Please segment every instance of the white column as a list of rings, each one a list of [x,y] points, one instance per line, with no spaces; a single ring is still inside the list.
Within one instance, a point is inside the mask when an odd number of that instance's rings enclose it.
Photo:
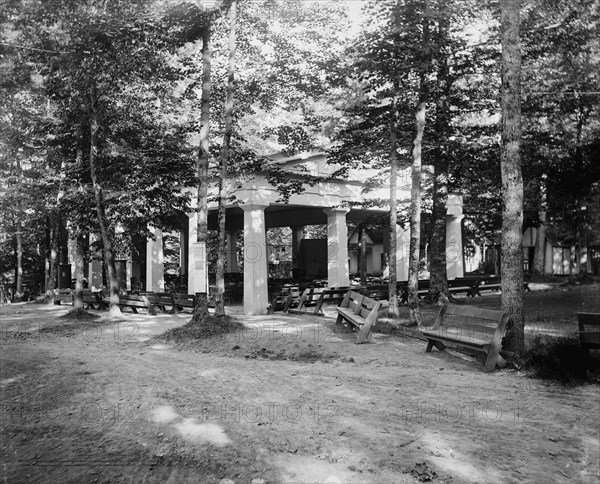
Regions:
[[[397,281],[408,281],[409,252],[410,246],[410,229],[404,229],[401,225],[397,225],[396,228],[397,245],[396,250],[396,277]]]
[[[146,290],[156,292],[164,292],[164,270],[163,247],[163,241],[162,230],[153,228],[149,228],[155,234],[155,240],[149,239],[147,240],[146,251]]]
[[[447,274],[448,280],[464,277],[464,266],[462,236],[463,204],[462,196],[457,194],[449,194],[447,204],[446,233],[446,254]]]
[[[67,243],[68,262],[71,266],[71,281],[76,277],[75,268],[76,246],[77,242],[76,238],[69,236]]]
[[[227,257],[226,264],[226,268],[227,272],[237,272],[237,252],[236,239],[237,231],[226,231]]]
[[[91,259],[89,264],[88,279],[88,288],[92,291],[100,291],[102,288],[102,260],[96,259]],[[95,242],[99,240],[99,236],[95,234],[90,234],[89,239],[90,247],[94,241]],[[95,255],[100,255],[102,251],[98,251]]]
[[[350,284],[349,275],[348,250],[347,246],[348,240],[348,234],[346,222],[346,214],[350,210],[341,208],[323,209],[327,215],[328,255],[328,283],[329,287],[347,286]]]
[[[249,315],[266,314],[268,302],[268,265],[266,248],[265,205],[245,205],[241,207],[244,212],[244,300],[243,305],[244,313]]]
[[[188,266],[188,294],[203,293],[208,293],[208,271],[206,249],[206,242],[197,242],[197,213],[188,214],[189,220],[189,234],[188,245],[189,249]]]
[[[132,289],[131,280],[133,275],[132,264],[133,266],[132,257],[131,254],[126,262],[126,287],[127,291],[131,291]]]

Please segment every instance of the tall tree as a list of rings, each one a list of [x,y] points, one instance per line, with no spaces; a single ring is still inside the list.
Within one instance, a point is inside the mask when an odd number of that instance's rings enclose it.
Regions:
[[[435,93],[435,145],[433,151],[433,182],[432,205],[432,230],[429,247],[430,275],[429,298],[435,302],[440,298],[447,301],[450,296],[448,289],[446,256],[446,218],[447,212],[449,165],[448,160],[447,139],[450,135],[450,119],[451,115],[449,99],[451,84],[448,48],[450,43],[449,32],[450,12],[446,2],[439,2],[437,15],[438,19],[437,29],[435,33],[435,51],[434,55],[437,71]]]
[[[419,97],[415,115],[415,135],[413,143],[411,178],[410,233],[408,288],[409,293],[408,300],[409,317],[412,324],[421,326],[418,292],[418,286],[420,262],[421,222],[421,176],[423,135],[425,127],[427,105],[429,93],[428,79],[430,64],[430,47],[429,42],[430,16],[428,0],[424,0],[422,7],[422,30],[419,71]]]
[[[398,296],[397,285],[397,262],[396,255],[398,248],[397,234],[398,216],[397,198],[398,182],[398,152],[396,112],[397,101],[395,96],[391,105],[390,120],[390,191],[390,207],[389,230],[390,245],[388,265],[389,277],[388,283],[389,303],[388,314],[393,318],[399,316]],[[397,82],[393,88],[398,89]]]
[[[108,220],[106,214],[103,185],[98,175],[98,158],[99,146],[98,134],[100,128],[98,118],[98,106],[99,96],[97,86],[97,81],[92,73],[92,75],[89,80],[89,107],[90,145],[89,160],[90,174],[95,198],[98,221],[102,240],[102,244],[109,285],[109,318],[115,318],[121,315],[119,303],[119,291],[112,240],[109,230]]]
[[[208,315],[208,293],[207,252],[206,247],[208,236],[208,178],[210,158],[210,111],[212,79],[211,78],[212,56],[211,33],[211,22],[208,16],[202,31],[202,84],[200,126],[200,146],[197,165],[197,242],[201,257],[201,262],[204,266],[203,277],[200,288],[204,286],[205,290],[196,292],[193,320],[200,321]]]
[[[218,211],[219,231],[219,240],[216,281],[216,315],[225,315],[224,300],[225,287],[224,276],[227,253],[225,228],[226,216],[226,203],[227,199],[224,185],[228,175],[231,142],[233,126],[235,77],[236,61],[236,38],[237,16],[237,1],[233,0],[230,9],[229,53],[228,78],[227,91],[225,105],[225,123],[223,141],[221,155],[221,175],[219,179]]]
[[[504,310],[508,312],[509,318],[505,340],[507,348],[521,356],[525,350],[523,304],[523,243],[522,239],[523,217],[523,183],[521,167],[521,74],[520,25],[520,0],[500,0],[501,12],[502,75],[501,84],[501,124],[502,128],[501,153],[502,195],[503,199],[502,222],[501,276],[502,286],[502,305]]]

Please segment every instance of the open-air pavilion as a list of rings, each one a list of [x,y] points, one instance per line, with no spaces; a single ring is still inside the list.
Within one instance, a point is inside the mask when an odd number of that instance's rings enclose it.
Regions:
[[[365,184],[374,174],[367,170],[351,170],[347,178],[335,178],[331,176],[337,167],[328,164],[326,153],[312,152],[290,157],[275,156],[271,162],[289,173],[290,178],[308,175],[319,180],[313,184],[307,184],[302,192],[291,196],[287,202],[280,202],[281,194],[267,179],[267,175],[255,175],[242,180],[228,180],[226,187],[228,194],[234,196],[235,202],[226,207],[226,226],[228,249],[226,272],[238,272],[236,234],[243,231],[243,310],[246,315],[266,313],[268,304],[269,252],[267,241],[267,230],[276,227],[290,227],[292,231],[292,264],[312,265],[311,276],[326,279],[329,287],[349,286],[350,282],[348,241],[348,225],[356,223],[378,213],[383,215],[389,211],[389,207],[361,208],[366,199],[389,200],[389,185],[385,184],[364,194]],[[138,253],[143,255],[135,260],[131,257],[121,263],[122,278],[130,290],[131,279],[140,280],[146,291],[165,291],[162,231],[154,228],[155,240],[148,240]],[[187,293],[208,292],[208,272],[205,246],[197,242],[197,213],[188,213],[187,227],[182,223],[181,238],[180,274],[187,280]],[[462,233],[462,197],[452,193],[448,198],[446,230],[447,240],[447,270],[449,280],[464,276]],[[394,258],[389,255],[389,232],[384,230],[384,241],[379,251],[370,253],[369,257],[383,256],[379,265],[395,259],[398,281],[406,281],[408,277],[408,260],[409,234],[408,227],[397,225],[397,250]],[[306,247],[310,252],[309,256],[300,257],[304,227],[309,225],[327,225],[327,239]],[[398,200],[399,205],[410,203],[410,168],[399,175]],[[91,261],[89,269],[91,287],[101,287],[101,261]],[[217,205],[212,203],[209,207],[208,229],[217,229]]]

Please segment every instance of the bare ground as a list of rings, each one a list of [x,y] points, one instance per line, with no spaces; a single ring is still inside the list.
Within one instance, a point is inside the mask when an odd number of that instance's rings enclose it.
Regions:
[[[485,374],[476,359],[454,351],[425,353],[425,342],[407,336],[375,334],[375,344],[355,345],[353,334],[337,332],[333,319],[310,316],[282,316],[240,317],[247,328],[224,336],[201,340],[193,344],[175,345],[155,336],[186,322],[190,315],[127,315],[118,323],[95,319],[79,322],[59,318],[68,308],[30,304],[3,306],[0,368],[2,476],[7,483],[83,482],[214,483],[336,483],[467,482],[600,482],[600,385],[566,387],[529,378],[514,369]],[[529,332],[574,332],[576,310],[600,311],[598,285],[527,294],[526,311]],[[474,303],[491,307],[499,306],[499,296],[487,296]],[[425,319],[433,320],[434,309],[424,310]]]

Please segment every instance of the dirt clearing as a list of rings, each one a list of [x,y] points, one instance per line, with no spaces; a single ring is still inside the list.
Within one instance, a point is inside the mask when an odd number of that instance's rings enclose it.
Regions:
[[[2,401],[2,472],[5,483],[77,482],[236,483],[335,483],[492,482],[600,482],[600,385],[566,387],[530,379],[516,371],[504,370],[486,374],[476,359],[454,351],[425,353],[425,343],[407,336],[375,334],[375,344],[354,345],[355,335],[336,332],[333,318],[278,315],[240,318],[246,328],[190,345],[178,346],[154,337],[188,321],[190,315],[127,315],[117,324],[97,319],[78,324],[60,318],[69,308],[21,304],[2,308],[2,348],[0,386]],[[574,288],[564,296],[591,311],[596,307],[594,288]],[[527,296],[526,303],[539,315],[527,319],[542,327],[547,319],[537,298],[563,296],[554,292]],[[574,311],[583,309],[572,306],[547,324],[552,329],[574,330]],[[495,305],[494,296],[481,299],[478,304]]]

